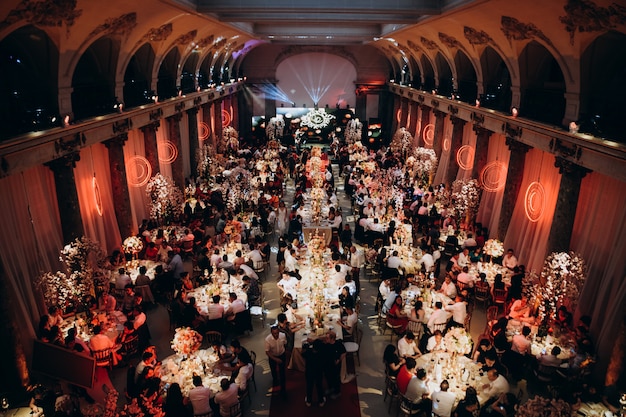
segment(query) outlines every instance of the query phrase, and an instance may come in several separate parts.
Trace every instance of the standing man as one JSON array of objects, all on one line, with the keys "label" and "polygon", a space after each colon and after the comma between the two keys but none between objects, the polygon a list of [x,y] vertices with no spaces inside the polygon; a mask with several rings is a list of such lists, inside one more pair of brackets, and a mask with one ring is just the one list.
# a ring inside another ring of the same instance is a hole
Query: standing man
[{"label": "standing man", "polygon": [[365,265],[365,256],[363,250],[355,248],[357,247],[353,245],[350,248],[350,264],[352,268],[351,272],[354,281],[356,285],[356,295],[360,294],[360,272],[361,268]]},{"label": "standing man", "polygon": [[271,334],[265,338],[265,351],[268,359],[273,381],[273,387],[280,385],[281,390],[281,394],[285,399],[287,398],[286,385],[286,348],[287,340],[285,334],[280,332],[278,326],[271,326]]},{"label": "standing man", "polygon": [[342,363],[346,355],[346,350],[342,341],[336,341],[336,333],[333,331],[328,331],[326,338],[326,354],[324,370],[331,399],[337,399],[341,394],[341,371]]}]

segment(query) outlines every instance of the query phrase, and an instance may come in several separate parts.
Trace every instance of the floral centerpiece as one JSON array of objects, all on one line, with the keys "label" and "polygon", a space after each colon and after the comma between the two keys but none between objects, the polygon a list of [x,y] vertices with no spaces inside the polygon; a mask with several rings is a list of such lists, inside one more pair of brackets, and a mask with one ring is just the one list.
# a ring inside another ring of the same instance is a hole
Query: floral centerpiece
[{"label": "floral centerpiece", "polygon": [[202,337],[199,333],[192,329],[188,327],[182,327],[176,329],[174,337],[171,344],[172,349],[179,355],[188,356],[192,354],[197,351],[200,347],[202,342]]},{"label": "floral centerpiece", "polygon": [[483,248],[483,252],[487,255],[493,258],[498,258],[504,255],[504,247],[502,242],[496,239],[490,239],[485,242],[485,244]]},{"label": "floral centerpiece", "polygon": [[181,215],[184,202],[183,192],[175,186],[171,178],[163,176],[159,173],[152,177],[146,186],[146,193],[150,200],[150,217],[155,220],[161,221],[166,224],[169,224],[175,220]]},{"label": "floral centerpiece", "polygon": [[231,126],[223,127],[221,145],[221,149],[220,149],[222,153],[236,153],[239,148],[239,135],[238,131]]},{"label": "floral centerpiece", "polygon": [[266,128],[266,133],[268,140],[273,141],[282,138],[285,124],[283,117],[280,114],[279,116],[270,118]]},{"label": "floral centerpiece", "polygon": [[451,199],[452,199],[454,209],[460,218],[466,217],[466,225],[470,219],[474,217],[478,209],[480,200],[480,190],[478,181],[475,179],[470,179],[468,180],[457,180],[453,182]]},{"label": "floral centerpiece", "polygon": [[130,236],[125,239],[122,244],[122,247],[125,253],[130,253],[134,255],[138,254],[143,248],[143,242],[139,237],[135,236]]},{"label": "floral centerpiece", "polygon": [[460,327],[454,327],[449,330],[444,337],[445,346],[448,351],[454,353],[464,355],[471,353],[473,344],[473,341],[464,328]]},{"label": "floral centerpiece", "polygon": [[347,123],[346,128],[344,135],[345,139],[348,144],[357,144],[355,143],[361,144],[360,142],[362,135],[362,129],[363,125],[358,118],[356,118],[351,120]]},{"label": "floral centerpiece", "polygon": [[535,396],[524,403],[520,405],[516,406],[516,417],[568,417],[572,415],[572,409],[570,404],[561,399],[550,399],[539,396]]},{"label": "floral centerpiece", "polygon": [[553,252],[546,259],[540,275],[541,286],[537,286],[536,296],[538,300],[538,317],[541,321],[554,319],[558,307],[564,305],[571,310],[575,309],[581,290],[587,275],[586,263],[582,257],[574,252]]}]

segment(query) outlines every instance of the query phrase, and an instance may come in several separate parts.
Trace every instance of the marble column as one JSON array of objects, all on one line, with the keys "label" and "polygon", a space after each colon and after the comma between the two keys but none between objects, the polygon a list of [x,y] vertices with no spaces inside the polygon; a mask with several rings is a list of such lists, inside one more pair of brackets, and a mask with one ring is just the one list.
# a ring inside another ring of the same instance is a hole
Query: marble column
[{"label": "marble column", "polygon": [[[217,143],[222,143],[223,132],[222,119],[222,100],[218,100],[213,103],[213,110],[214,124],[213,122],[215,132],[214,133],[214,138]],[[274,115],[275,113],[275,105],[274,107]],[[225,153],[225,149],[221,151]],[[218,145],[218,151],[220,148]]]},{"label": "marble column", "polygon": [[183,192],[185,188],[185,178],[183,166],[180,130],[180,121],[182,116],[179,112],[167,118],[169,133],[169,139],[178,151],[176,158],[171,162],[173,180],[177,188],[178,186]]},{"label": "marble column", "polygon": [[198,128],[198,119],[197,121],[198,108],[194,107],[188,110],[187,109],[188,121],[189,141],[190,159],[190,165],[191,175],[195,177],[197,174],[197,162],[198,164],[197,156],[199,147]]},{"label": "marble column", "polygon": [[[208,103],[201,106],[201,118],[202,122],[206,124],[209,130],[211,129],[211,105],[212,104]],[[215,151],[214,143],[212,139],[213,135],[213,131],[209,131],[207,137],[203,141],[203,146],[211,146]]]},{"label": "marble column", "polygon": [[399,128],[402,127],[407,127],[407,123],[409,111],[409,103],[408,99],[404,98],[401,99],[401,104],[400,108],[401,112],[400,117]]},{"label": "marble column", "polygon": [[109,160],[111,181],[112,195],[116,217],[120,233],[123,239],[133,234],[133,230],[132,213],[130,201],[123,147],[128,138],[126,133],[104,142],[109,152]]},{"label": "marble column", "polygon": [[394,96],[393,98],[393,102],[392,125],[392,129],[389,136],[393,137],[393,136],[400,126],[398,120],[398,112],[401,111],[402,107],[402,98],[398,96]]},{"label": "marble column", "polygon": [[473,129],[476,134],[476,144],[474,157],[474,161],[471,178],[479,179],[479,177],[487,162],[488,156],[489,145],[489,141],[490,137],[493,132],[478,125],[474,125]]},{"label": "marble column", "polygon": [[419,137],[418,143],[425,147],[425,141],[423,135],[425,128],[430,122],[430,118],[431,108],[425,105],[419,105],[420,111],[420,116],[421,124],[420,129],[416,131],[416,136]]},{"label": "marble column", "polygon": [[159,173],[160,169],[158,158],[158,147],[157,143],[156,132],[160,125],[160,121],[157,121],[141,128],[142,133],[143,131],[144,139],[145,157],[149,162],[152,169],[152,175],[155,175]]},{"label": "marble column", "polygon": [[78,152],[74,152],[45,164],[54,172],[55,185],[57,200],[61,223],[63,238],[65,244],[83,236],[84,232],[74,174],[75,163],[80,160],[80,156]]},{"label": "marble column", "polygon": [[463,139],[463,132],[466,122],[462,119],[453,116],[451,119],[453,126],[450,142],[450,160],[448,164],[447,171],[445,177],[446,185],[450,190],[452,184],[456,179],[459,170],[459,166],[456,160],[457,152],[461,148]]},{"label": "marble column", "polygon": [[433,111],[435,115],[435,124],[433,142],[433,148],[438,158],[441,158],[442,152],[443,142],[444,120],[445,122],[446,113],[435,109]]},{"label": "marble column", "polygon": [[558,167],[561,174],[561,180],[553,219],[548,240],[547,253],[568,251],[569,249],[579,196],[582,178],[590,171],[559,156],[555,156],[555,166]]},{"label": "marble column", "polygon": [[500,216],[498,226],[497,239],[504,241],[518,196],[520,191],[523,178],[526,154],[530,148],[529,146],[517,141],[507,136],[506,143],[510,151],[510,156]]},{"label": "marble column", "polygon": [[411,102],[409,110],[410,117],[409,118],[409,125],[411,134],[413,135],[415,139],[414,143],[416,147],[418,143],[417,137],[418,139],[419,133],[418,128],[418,114],[419,106],[416,102]]}]

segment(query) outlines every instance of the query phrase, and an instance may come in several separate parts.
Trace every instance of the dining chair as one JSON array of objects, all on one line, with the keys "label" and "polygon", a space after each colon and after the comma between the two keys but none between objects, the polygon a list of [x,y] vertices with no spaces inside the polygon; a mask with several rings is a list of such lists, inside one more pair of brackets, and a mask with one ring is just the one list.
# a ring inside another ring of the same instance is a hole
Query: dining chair
[{"label": "dining chair", "polygon": [[416,415],[422,412],[422,408],[415,408],[415,405],[403,395],[400,393],[399,412],[403,417],[407,417],[411,416]]},{"label": "dining chair", "polygon": [[497,321],[499,313],[499,309],[498,306],[490,306],[487,310],[486,315],[486,319],[485,328],[483,332],[489,334],[492,326]]},{"label": "dining chair", "polygon": [[259,278],[259,281],[262,281],[265,277],[265,264],[262,260],[260,261],[254,261],[253,264],[253,269]]},{"label": "dining chair", "polygon": [[241,403],[240,401],[236,401],[238,402],[230,406],[229,413],[229,417],[241,417],[242,415]]},{"label": "dining chair", "polygon": [[138,353],[139,341],[139,335],[135,335],[126,340],[122,344],[121,352],[123,353],[125,359],[132,357]]},{"label": "dining chair", "polygon": [[447,322],[442,322],[444,323],[434,323],[433,326],[432,333],[433,333],[437,330],[441,331],[442,334],[445,334],[447,327]]},{"label": "dining chair", "polygon": [[363,335],[363,331],[360,326],[356,325],[355,324],[355,328],[353,332],[354,337],[354,341],[346,341],[343,343],[347,354],[354,356],[356,355],[357,360],[360,367],[360,358],[359,353]]},{"label": "dining chair", "polygon": [[99,350],[92,350],[91,352],[96,362],[96,366],[105,367],[112,369],[113,365],[113,359],[112,350],[109,348],[105,349]]},{"label": "dining chair", "polygon": [[223,342],[222,341],[222,334],[218,331],[210,330],[205,333],[205,339],[209,344],[209,346],[212,346],[214,342],[219,343]]},{"label": "dining chair", "polygon": [[250,309],[250,314],[252,318],[257,318],[261,320],[263,328],[265,325],[265,320],[267,316],[268,311],[265,308],[265,299],[264,295],[261,295],[260,306],[250,306],[249,311]]},{"label": "dining chair", "polygon": [[506,302],[507,300],[508,290],[506,289],[494,289],[493,292],[493,300],[494,304],[498,307],[498,309],[501,305],[504,311],[505,309]]},{"label": "dining chair", "polygon": [[393,324],[389,322],[388,317],[386,317],[385,322],[386,322],[386,326],[383,332],[383,336],[385,333],[387,328],[391,330],[390,341],[390,343],[393,339],[394,334],[399,337],[401,336],[400,330],[402,327],[402,325],[393,325]]},{"label": "dining chair", "polygon": [[388,397],[390,398],[390,401],[388,409],[388,414],[391,413],[391,410],[395,402],[397,409],[396,415],[398,414],[401,401],[402,401],[402,395],[398,389],[396,380],[389,377],[387,377],[386,382],[385,395],[384,400]]},{"label": "dining chair", "polygon": [[474,288],[474,299],[476,302],[480,302],[486,307],[489,300],[490,300],[489,287],[488,285],[476,285]]}]

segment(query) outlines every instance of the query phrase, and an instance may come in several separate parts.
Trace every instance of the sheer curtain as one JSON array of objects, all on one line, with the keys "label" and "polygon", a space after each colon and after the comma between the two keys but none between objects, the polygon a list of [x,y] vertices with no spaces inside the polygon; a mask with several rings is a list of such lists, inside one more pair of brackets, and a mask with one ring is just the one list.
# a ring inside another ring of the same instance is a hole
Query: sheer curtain
[{"label": "sheer curtain", "polygon": [[[82,150],[74,172],[79,201],[81,217],[86,236],[100,243],[103,249],[109,253],[120,246],[122,241],[115,213],[109,171],[109,162],[108,151],[103,144],[96,144]],[[94,176],[97,181],[100,199],[96,200],[93,182]],[[99,213],[97,201],[100,202],[101,214]]]},{"label": "sheer curtain", "polygon": [[[493,191],[488,191],[483,189],[479,209],[475,220],[488,228],[490,234],[497,231],[503,198],[504,192],[504,185],[499,190]],[[505,142],[505,135],[493,133],[490,137],[488,147],[488,151],[487,164],[496,163],[501,164],[502,168],[498,169],[494,167],[494,174],[488,177],[492,180],[499,180],[504,184],[506,180],[506,175],[510,156],[510,152]],[[489,235],[484,237],[488,239]]]},{"label": "sheer curtain", "polygon": [[583,178],[580,191],[570,247],[574,251],[581,254],[588,266],[588,275],[579,300],[577,315],[587,314],[592,317],[591,329],[597,346],[598,356],[597,370],[602,373],[607,367],[620,324],[624,317],[626,300],[626,258],[623,253],[626,246],[626,195],[626,183],[592,171]]},{"label": "sheer curtain", "polygon": [[183,111],[182,116],[179,124],[180,126],[181,148],[179,151],[181,156],[183,159],[183,173],[185,178],[190,177],[191,169],[190,158],[193,157],[195,158],[195,155],[191,156],[190,154],[189,133],[189,127],[188,123],[189,118],[187,113]]},{"label": "sheer curtain", "polygon": [[[145,157],[145,149],[143,132],[136,129],[128,132],[128,139],[124,147],[124,159],[125,159],[127,179],[133,219],[133,230],[138,230],[138,226],[142,220],[149,218],[149,201],[145,191],[145,183],[142,185],[136,182],[141,179],[141,170],[134,161],[133,157]],[[163,126],[157,130],[157,135],[163,129]],[[151,173],[150,177],[154,176]]]},{"label": "sheer curtain", "polygon": [[[505,249],[513,248],[520,263],[526,265],[527,270],[533,270],[540,271],[546,256],[547,243],[554,214],[560,183],[561,176],[554,164],[554,156],[537,149],[531,149],[526,156],[523,181],[504,242]],[[535,195],[532,201],[535,208],[543,205],[543,213],[537,222],[531,222],[527,217],[525,208],[526,204],[526,191],[532,182],[539,182],[543,187],[543,197]]]},{"label": "sheer curtain", "polygon": [[31,359],[32,347],[30,341],[36,337],[35,324],[39,322],[40,316],[46,312],[43,299],[34,286],[34,279],[44,272],[53,272],[63,269],[59,259],[59,251],[63,246],[63,241],[55,189],[53,172],[45,166],[38,166],[23,172],[0,180],[0,214],[3,220],[3,231],[4,239],[0,239],[0,254],[9,293],[2,296],[11,298],[21,334],[20,335],[27,358]]},{"label": "sheer curtain", "polygon": [[[450,146],[447,146],[447,150],[445,150],[446,146],[442,146],[442,152],[439,156],[439,162],[433,184],[437,184],[446,183],[445,178],[448,167],[450,163],[456,163],[453,161],[451,161],[451,157]],[[452,124],[449,118],[447,116],[444,121],[443,132],[443,140],[450,142],[451,140],[452,128]],[[432,148],[432,145],[427,147]],[[433,129],[434,132],[434,126]]]},{"label": "sheer curtain", "polygon": [[158,151],[159,161],[159,169],[161,174],[166,177],[173,178],[172,171],[171,162],[167,162],[169,156],[171,155],[168,148],[169,140],[169,122],[166,120],[162,120],[161,127],[157,130],[156,135]]}]

